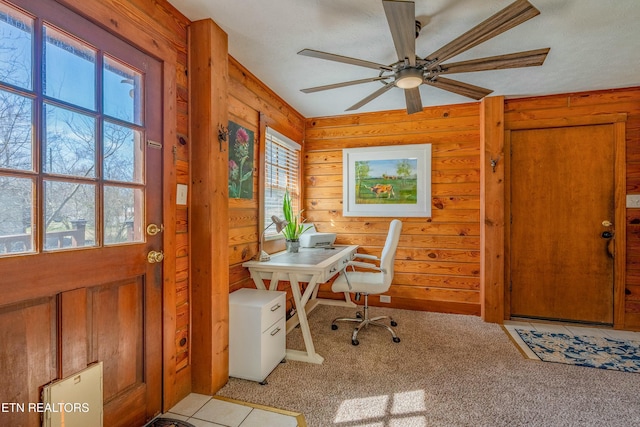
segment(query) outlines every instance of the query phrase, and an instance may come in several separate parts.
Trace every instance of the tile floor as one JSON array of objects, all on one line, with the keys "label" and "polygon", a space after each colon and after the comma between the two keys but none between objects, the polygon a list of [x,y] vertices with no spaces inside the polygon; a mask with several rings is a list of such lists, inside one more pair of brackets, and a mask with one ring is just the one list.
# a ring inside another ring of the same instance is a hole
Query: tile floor
[{"label": "tile floor", "polygon": [[221,426],[230,427],[306,427],[303,416],[289,411],[268,408],[258,405],[254,405],[220,397],[192,393],[160,417],[171,418],[189,422],[196,427],[217,427]]},{"label": "tile floor", "polygon": [[523,330],[533,330],[557,333],[563,333],[571,335],[596,336],[601,336],[613,338],[640,341],[640,332],[622,331],[604,327],[597,327],[583,326],[574,324],[555,322],[551,323],[510,320],[504,320],[504,328],[509,334],[512,339],[519,347],[526,357],[531,359],[540,360],[535,354],[524,342],[515,330],[517,328]]}]

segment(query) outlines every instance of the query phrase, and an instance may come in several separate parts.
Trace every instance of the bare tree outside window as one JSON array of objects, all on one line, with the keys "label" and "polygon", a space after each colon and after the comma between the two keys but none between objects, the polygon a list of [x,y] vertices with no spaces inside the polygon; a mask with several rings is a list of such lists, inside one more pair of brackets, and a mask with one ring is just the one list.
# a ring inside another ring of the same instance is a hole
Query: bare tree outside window
[{"label": "bare tree outside window", "polygon": [[[144,201],[144,133],[142,107],[144,75],[138,71],[54,27],[45,24],[42,29],[42,40],[34,40],[34,19],[0,3],[0,255],[78,247],[89,247],[143,241],[142,220]],[[45,231],[41,249],[35,247],[36,225],[41,223]],[[34,70],[32,60],[36,54],[43,58],[41,70]],[[96,82],[103,83],[96,99]],[[43,100],[38,109],[35,103],[39,95]],[[34,85],[35,78],[42,78],[42,85]],[[98,56],[102,57],[102,68],[97,68]],[[43,87],[40,95],[33,90],[37,86]],[[39,109],[41,117],[34,115]]]}]

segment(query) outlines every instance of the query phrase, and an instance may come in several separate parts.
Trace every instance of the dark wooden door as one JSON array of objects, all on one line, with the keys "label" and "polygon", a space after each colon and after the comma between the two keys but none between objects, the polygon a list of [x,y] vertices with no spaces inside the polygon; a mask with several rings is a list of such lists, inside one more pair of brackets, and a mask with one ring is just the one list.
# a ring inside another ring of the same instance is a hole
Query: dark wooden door
[{"label": "dark wooden door", "polygon": [[[16,0],[14,4],[2,3],[2,28],[6,43],[30,44],[33,54],[31,60],[20,57],[20,48],[15,50],[19,68],[34,76],[31,85],[27,80],[10,80],[0,71],[0,94],[5,103],[23,99],[29,114],[14,117],[18,123],[30,123],[33,130],[29,142],[7,152],[17,154],[0,162],[0,211],[0,372],[0,402],[39,403],[42,386],[56,379],[66,378],[97,361],[103,361],[104,426],[139,426],[162,410],[162,261],[149,263],[147,253],[162,250],[162,233],[149,235],[147,224],[162,224],[162,84],[160,63],[51,0]],[[15,410],[0,413],[0,425],[39,427],[41,413]],[[28,189],[19,195],[18,188]]]},{"label": "dark wooden door", "polygon": [[615,221],[614,202],[614,141],[612,124],[512,131],[510,142],[510,198],[511,202],[510,247],[511,315],[516,316],[609,324],[613,324],[614,266],[610,239],[601,237],[603,232],[613,232],[612,226],[605,225]]}]

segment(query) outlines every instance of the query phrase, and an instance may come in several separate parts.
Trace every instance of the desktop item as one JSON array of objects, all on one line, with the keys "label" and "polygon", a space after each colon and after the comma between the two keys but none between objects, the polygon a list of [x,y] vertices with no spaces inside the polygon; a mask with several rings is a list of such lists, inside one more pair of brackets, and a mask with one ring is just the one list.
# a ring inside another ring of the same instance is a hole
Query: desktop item
[{"label": "desktop item", "polygon": [[314,224],[309,224],[310,228],[306,231],[300,235],[299,241],[301,247],[308,248],[313,248],[332,247],[336,239],[336,233],[330,233],[318,232]]}]

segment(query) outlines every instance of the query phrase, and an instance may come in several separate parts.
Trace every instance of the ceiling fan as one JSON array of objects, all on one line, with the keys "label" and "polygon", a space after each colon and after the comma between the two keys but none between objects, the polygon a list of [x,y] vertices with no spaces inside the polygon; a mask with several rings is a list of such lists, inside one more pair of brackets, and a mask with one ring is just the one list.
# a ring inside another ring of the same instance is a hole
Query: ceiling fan
[{"label": "ceiling fan", "polygon": [[422,102],[418,86],[425,84],[478,100],[490,94],[492,90],[443,77],[443,74],[461,73],[542,65],[550,49],[546,48],[451,63],[444,63],[449,59],[514,27],[538,15],[541,12],[526,0],[517,0],[513,3],[425,58],[416,57],[415,41],[421,28],[420,22],[415,20],[415,5],[414,1],[382,0],[384,8],[399,61],[389,65],[308,49],[302,50],[297,54],[379,70],[379,75],[375,77],[303,89],[303,93],[310,93],[364,83],[380,81],[383,86],[345,111],[356,110],[395,87],[404,89],[408,114],[422,111]]}]

